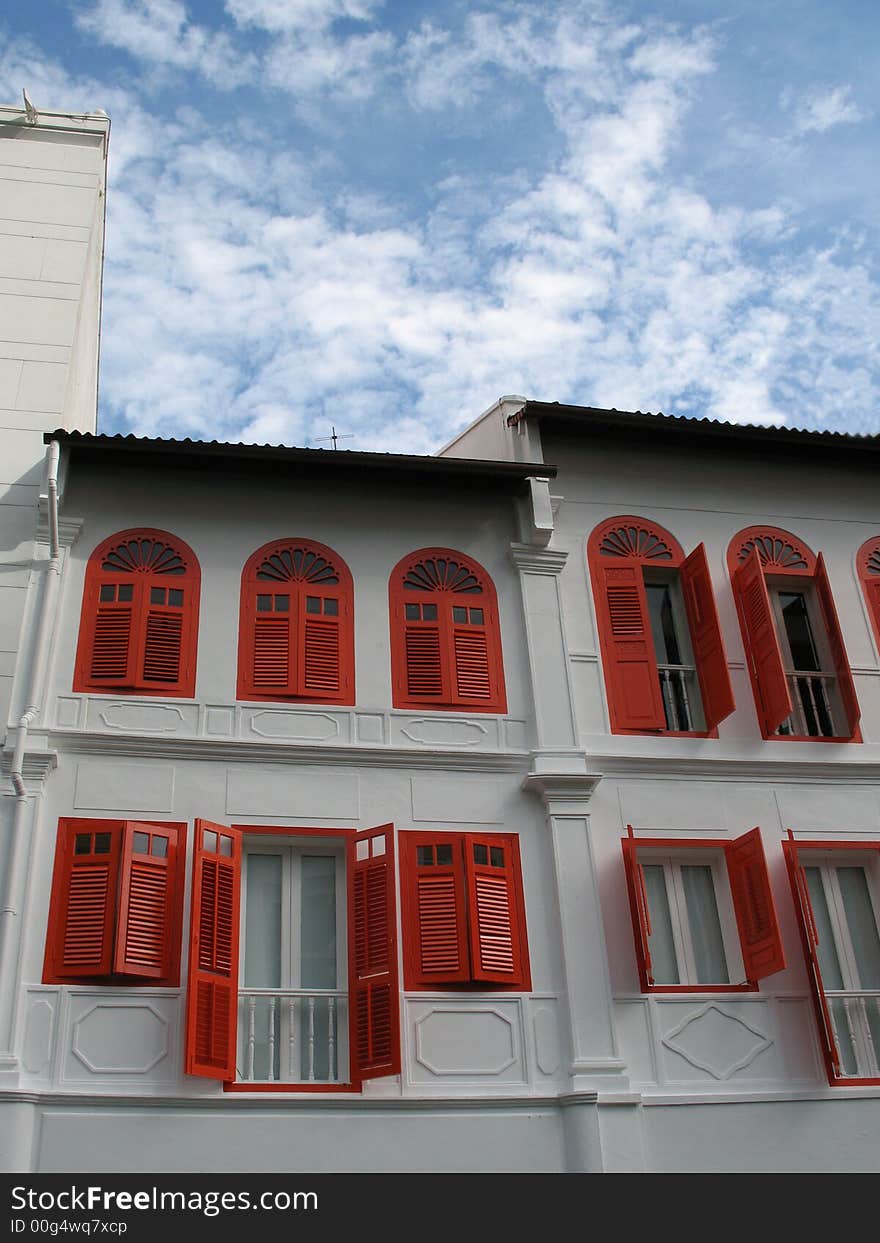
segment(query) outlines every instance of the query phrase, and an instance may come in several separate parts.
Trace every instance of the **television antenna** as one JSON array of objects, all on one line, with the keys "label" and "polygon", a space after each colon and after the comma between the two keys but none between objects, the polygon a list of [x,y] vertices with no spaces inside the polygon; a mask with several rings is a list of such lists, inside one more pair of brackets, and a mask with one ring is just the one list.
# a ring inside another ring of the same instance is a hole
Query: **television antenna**
[{"label": "television antenna", "polygon": [[337,443],[339,439],[349,439],[354,438],[353,434],[343,435],[337,434],[335,426],[331,425],[331,435],[328,437],[320,438],[316,438],[316,443],[324,443],[331,442],[334,450],[338,448]]}]

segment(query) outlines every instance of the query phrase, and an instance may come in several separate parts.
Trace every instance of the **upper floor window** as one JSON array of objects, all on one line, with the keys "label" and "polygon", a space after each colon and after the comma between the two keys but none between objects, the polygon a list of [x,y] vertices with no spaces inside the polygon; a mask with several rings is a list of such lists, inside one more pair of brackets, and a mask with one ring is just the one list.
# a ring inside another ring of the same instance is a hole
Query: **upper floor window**
[{"label": "upper floor window", "polygon": [[182,540],[161,530],[139,529],[120,532],[103,541],[91,555],[87,567],[73,689],[78,691],[125,690],[148,695],[193,696],[195,688],[200,572],[194,553]]},{"label": "upper floor window", "polygon": [[494,585],[485,570],[472,559],[449,549],[427,548],[411,554],[397,564],[390,579],[391,644],[393,705],[400,708],[428,708],[505,713],[506,702],[497,603]]},{"label": "upper floor window", "polygon": [[878,648],[880,651],[880,536],[876,536],[863,543],[857,554],[857,568],[865,597]]},{"label": "upper floor window", "polygon": [[803,541],[781,529],[757,526],[740,532],[729,545],[728,562],[761,726],[765,737],[824,738],[850,739],[856,733],[860,713],[823,555],[816,556]]},{"label": "upper floor window", "polygon": [[354,703],[353,587],[350,571],[342,559],[330,549],[314,541],[289,539],[271,542],[257,550],[246,563],[242,576],[238,684],[238,697],[243,699]]},{"label": "upper floor window", "polygon": [[612,732],[645,732],[702,733],[710,731],[733,710],[734,703],[704,545],[700,544],[687,558],[669,532],[641,517],[623,516],[604,521],[591,535],[588,550]]}]

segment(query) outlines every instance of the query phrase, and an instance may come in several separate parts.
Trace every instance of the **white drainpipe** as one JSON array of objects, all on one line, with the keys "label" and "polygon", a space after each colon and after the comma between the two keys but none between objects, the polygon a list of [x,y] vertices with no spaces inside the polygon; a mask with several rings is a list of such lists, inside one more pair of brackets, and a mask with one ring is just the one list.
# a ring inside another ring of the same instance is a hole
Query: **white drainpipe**
[{"label": "white drainpipe", "polygon": [[24,824],[27,812],[27,791],[23,777],[24,752],[29,727],[37,716],[44,683],[53,603],[60,576],[60,553],[58,523],[58,472],[60,453],[59,442],[52,440],[47,450],[47,481],[50,557],[47,568],[47,576],[35,624],[35,637],[29,689],[25,709],[19,721],[13,754],[11,776],[16,802],[6,869],[0,884],[0,1056],[11,1051],[12,1029],[17,978],[17,962],[21,928],[14,920],[18,913],[15,903],[20,899],[22,887]]}]

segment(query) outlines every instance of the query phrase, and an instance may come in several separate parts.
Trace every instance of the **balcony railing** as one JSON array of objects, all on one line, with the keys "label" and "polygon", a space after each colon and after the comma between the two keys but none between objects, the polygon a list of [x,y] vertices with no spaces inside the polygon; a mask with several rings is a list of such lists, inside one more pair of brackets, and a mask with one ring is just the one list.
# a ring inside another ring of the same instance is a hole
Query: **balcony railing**
[{"label": "balcony railing", "polygon": [[246,989],[239,992],[238,1009],[238,1079],[243,1082],[280,1083],[335,1083],[346,1080],[348,1004],[348,993],[334,990],[300,990]]},{"label": "balcony railing", "polygon": [[695,730],[693,707],[696,671],[694,666],[659,664],[658,669],[660,686],[666,720],[666,729],[675,732],[686,732]]},{"label": "balcony railing", "polygon": [[841,1078],[880,1078],[880,990],[841,991],[837,990],[826,990],[826,997],[833,1030],[841,1062]]},{"label": "balcony railing", "polygon": [[791,735],[817,737],[832,737],[836,734],[832,704],[836,678],[834,674],[821,672],[795,672],[786,674],[793,709],[791,715],[781,724],[776,732],[780,736]]}]

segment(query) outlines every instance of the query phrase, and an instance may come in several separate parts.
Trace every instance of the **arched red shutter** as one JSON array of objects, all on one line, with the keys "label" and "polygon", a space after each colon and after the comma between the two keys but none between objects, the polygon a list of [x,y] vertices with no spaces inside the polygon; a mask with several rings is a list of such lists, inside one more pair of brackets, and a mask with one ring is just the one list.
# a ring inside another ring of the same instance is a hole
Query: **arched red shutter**
[{"label": "arched red shutter", "polygon": [[760,831],[757,827],[726,845],[725,850],[729,879],[747,979],[755,982],[785,968],[785,960]]},{"label": "arched red shutter", "polygon": [[792,703],[788,688],[783,660],[761,562],[757,548],[753,548],[736,572],[734,586],[737,597],[741,626],[755,690],[758,710],[765,735],[772,735],[792,712]]},{"label": "arched red shutter", "polygon": [[49,930],[49,941],[54,950],[54,975],[61,978],[83,978],[108,976],[112,970],[113,948],[120,842],[119,821],[77,821],[64,824],[64,839],[61,845],[63,865],[56,887],[58,916],[56,925]]},{"label": "arched red shutter", "polygon": [[448,698],[445,686],[440,629],[438,625],[421,622],[406,622],[404,628],[405,644],[404,691],[406,698],[427,700],[436,699],[439,703]]},{"label": "arched red shutter", "polygon": [[734,710],[735,704],[711,581],[705,547],[702,543],[682,562],[680,572],[683,595],[699,682],[706,729],[711,731]]},{"label": "arched red shutter", "polygon": [[[147,581],[144,585],[146,600],[142,615],[142,629],[139,646],[140,651],[138,685],[166,686],[171,689],[180,685],[184,672],[183,663],[186,616],[183,605],[176,607],[154,600],[153,596],[168,598],[169,590],[166,585],[157,586],[155,582]],[[188,589],[178,588],[181,594]]]},{"label": "arched red shutter", "polygon": [[400,1073],[399,990],[398,980],[393,826],[389,824],[355,834],[348,847],[349,993],[351,1040],[350,1060],[352,1081],[355,1085],[364,1080]]},{"label": "arched red shutter", "polygon": [[185,1070],[190,1074],[226,1081],[234,1080],[236,1071],[236,1029],[238,990],[239,911],[241,872],[241,833],[236,829],[196,819],[190,945]]},{"label": "arched red shutter", "polygon": [[838,688],[846,716],[848,737],[855,733],[860,717],[860,711],[853,678],[847,657],[838,616],[823,556],[820,552],[817,558],[815,574],[816,589],[825,624],[832,661],[837,680]]},{"label": "arched red shutter", "polygon": [[401,869],[404,892],[403,909],[407,956],[407,987],[419,988],[464,982],[470,979],[469,957],[465,903],[466,891],[460,835],[407,833],[402,836]]},{"label": "arched red shutter", "polygon": [[174,889],[177,873],[178,830],[175,826],[127,822],[123,830],[120,868],[119,909],[115,941],[114,971],[118,974],[161,979],[169,974],[174,928],[175,895]]},{"label": "arched red shutter", "polygon": [[132,600],[100,602],[101,582],[95,581],[86,589],[84,616],[88,610],[93,619],[91,630],[86,632],[85,674],[88,681],[97,686],[105,685],[109,687],[132,685],[136,679],[137,639],[135,621],[142,599],[141,584],[133,583]]},{"label": "arched red shutter", "polygon": [[624,867],[631,914],[638,971],[642,991],[646,991],[654,982],[649,945],[649,939],[651,930],[643,872],[637,856],[636,843],[631,825],[627,825],[628,836],[622,839]]},{"label": "arched red shutter", "polygon": [[462,701],[481,700],[490,701],[493,697],[489,644],[486,629],[481,626],[463,626],[453,623],[452,640],[455,696]]},{"label": "arched red shutter", "polygon": [[329,617],[317,619],[306,615],[303,630],[303,649],[301,662],[302,676],[302,689],[305,694],[336,695],[341,689],[340,644],[340,622],[338,618]]},{"label": "arched red shutter", "polygon": [[614,729],[640,731],[665,729],[666,722],[652,637],[642,570],[639,564],[607,565],[600,562],[598,570],[598,589],[597,612],[611,719]]},{"label": "arched red shutter", "polygon": [[524,936],[520,903],[521,883],[518,854],[514,839],[500,836],[467,834],[464,838],[464,865],[467,883],[471,963],[471,978],[475,981],[503,983],[511,986],[523,983],[523,958]]},{"label": "arched red shutter", "polygon": [[293,679],[291,643],[291,614],[259,613],[252,614],[250,644],[250,685],[245,692],[258,699],[264,691],[284,693],[291,690]]}]

